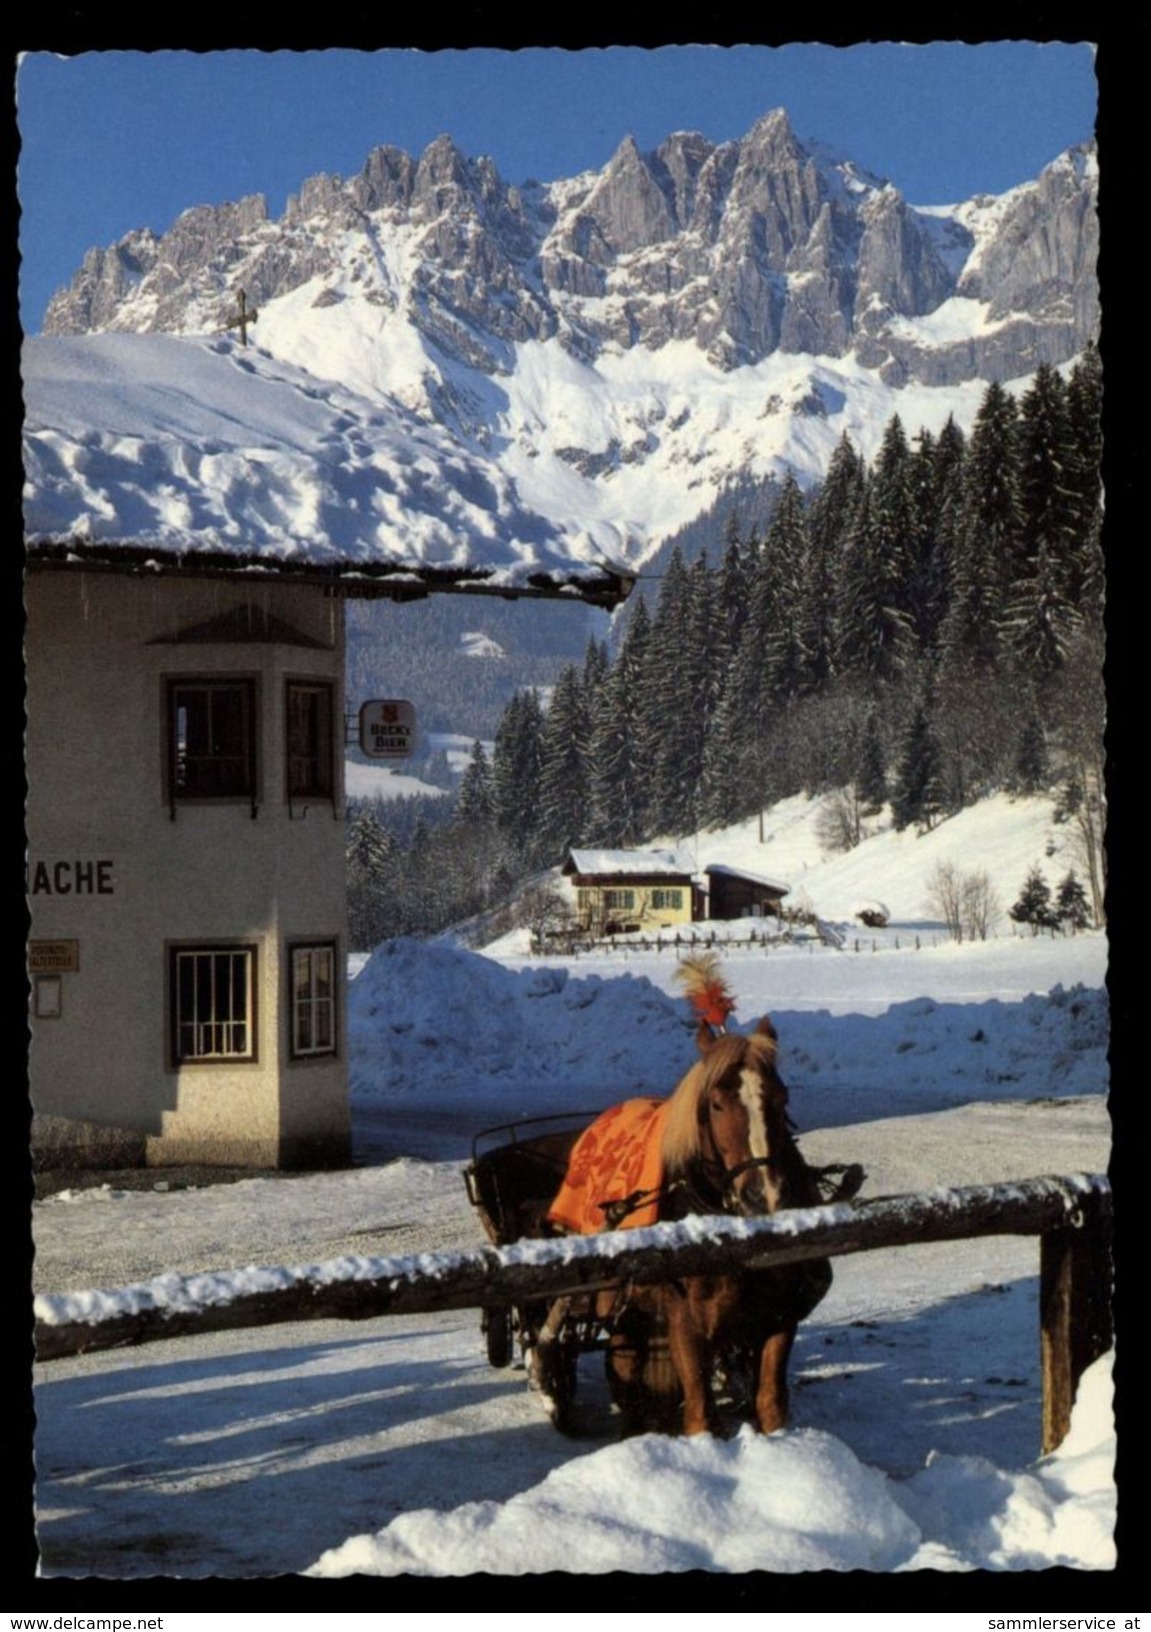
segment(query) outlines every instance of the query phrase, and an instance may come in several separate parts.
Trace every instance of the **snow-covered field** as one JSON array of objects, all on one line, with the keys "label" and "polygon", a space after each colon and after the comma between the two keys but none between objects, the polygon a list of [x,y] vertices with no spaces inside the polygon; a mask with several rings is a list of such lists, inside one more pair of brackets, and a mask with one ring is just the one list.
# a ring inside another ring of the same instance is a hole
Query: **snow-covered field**
[{"label": "snow-covered field", "polygon": [[[475,1313],[303,1324],[193,1338],[47,1364],[38,1370],[38,1534],[45,1574],[105,1577],[422,1574],[713,1571],[1107,1571],[1114,1568],[1114,1441],[1108,1364],[1095,1367],[1082,1388],[1071,1439],[1041,1460],[1036,1242],[1017,1237],[863,1253],[837,1261],[834,1288],[801,1330],[793,1362],[793,1426],[771,1438],[616,1440],[593,1356],[580,1376],[587,1437],[559,1437],[517,1371],[488,1367]],[[532,961],[512,944],[479,955],[445,944],[395,943],[379,948],[350,989],[350,1044],[359,1167],[349,1173],[253,1180],[196,1191],[69,1191],[36,1205],[37,1288],[52,1292],[146,1281],[162,1273],[457,1250],[483,1240],[458,1174],[477,1129],[518,1115],[602,1105],[632,1091],[668,1091],[691,1059],[690,1027],[674,979],[674,950]],[[869,1172],[864,1196],[1108,1167],[1106,943],[1102,937],[1009,938],[955,947],[935,934],[912,875],[939,836],[870,839],[854,857],[808,861],[805,884],[819,912],[833,919],[859,884],[893,909],[888,935],[837,951],[807,943],[728,951],[725,962],[743,1023],[773,1013],[804,1151],[812,1162],[861,1160]],[[946,840],[959,865],[989,865],[1003,893],[1045,852],[1042,812],[1003,806],[997,829],[966,840],[958,818]],[[784,850],[782,829],[767,873],[792,878],[799,852]],[[795,846],[809,842],[798,819],[789,826]]]}]

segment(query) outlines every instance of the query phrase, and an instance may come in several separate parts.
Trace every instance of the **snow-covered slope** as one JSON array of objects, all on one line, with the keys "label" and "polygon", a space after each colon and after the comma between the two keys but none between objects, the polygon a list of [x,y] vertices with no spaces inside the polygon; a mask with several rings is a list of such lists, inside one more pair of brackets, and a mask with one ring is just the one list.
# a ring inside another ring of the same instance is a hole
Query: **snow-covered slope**
[{"label": "snow-covered slope", "polygon": [[1000,794],[961,809],[922,834],[913,828],[896,831],[887,812],[865,823],[867,835],[855,849],[842,853],[825,849],[819,834],[820,799],[799,795],[774,806],[764,814],[761,830],[758,817],[726,830],[701,833],[693,845],[698,867],[725,863],[787,881],[792,891],[784,905],[806,905],[822,919],[857,927],[856,914],[866,904],[877,900],[888,909],[892,934],[916,928],[944,929],[932,900],[932,875],[941,864],[952,864],[963,872],[986,871],[1002,910],[993,928],[1001,935],[1012,931],[1006,916],[1030,868],[1041,867],[1052,885],[1077,863],[1072,828],[1054,821],[1054,801],[1049,797]]},{"label": "snow-covered slope", "polygon": [[26,341],[23,359],[26,533],[41,553],[55,541],[66,548],[228,554],[241,564],[387,574],[401,586],[406,573],[499,589],[569,585],[573,593],[605,579],[603,549],[586,530],[549,522],[521,503],[513,482],[482,454],[471,452],[438,426],[425,423],[226,337],[196,340],[157,335],[108,335]]},{"label": "snow-covered slope", "polygon": [[[1083,874],[1073,826],[1056,820],[1053,797],[996,795],[949,815],[928,832],[894,829],[889,810],[865,821],[863,842],[847,852],[828,848],[819,831],[823,798],[799,794],[767,809],[762,815],[725,829],[703,830],[676,843],[677,860],[704,883],[704,870],[711,865],[732,867],[786,884],[785,908],[813,915],[848,938],[860,936],[879,947],[914,946],[916,935],[928,946],[948,939],[932,880],[939,868],[951,866],[961,874],[986,873],[993,899],[989,927],[990,939],[1010,939],[1018,933],[1008,916],[1028,873],[1037,867],[1053,889],[1070,870]],[[725,923],[702,922],[678,934],[740,939],[754,927],[760,938],[778,939],[780,927],[775,920],[741,920]],[[485,949],[496,956],[527,950],[526,933],[520,930]],[[857,914],[876,905],[885,909],[889,926],[880,932],[865,928]]]}]

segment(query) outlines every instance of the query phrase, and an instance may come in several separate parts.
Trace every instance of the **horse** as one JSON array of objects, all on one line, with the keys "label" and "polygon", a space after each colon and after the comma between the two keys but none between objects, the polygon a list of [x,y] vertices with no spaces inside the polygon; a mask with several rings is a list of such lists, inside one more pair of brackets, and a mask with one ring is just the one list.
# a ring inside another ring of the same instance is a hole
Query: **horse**
[{"label": "horse", "polygon": [[[787,1426],[789,1403],[787,1368],[798,1324],[824,1298],[832,1280],[830,1261],[822,1259],[765,1270],[741,1270],[690,1277],[678,1282],[628,1287],[622,1308],[611,1314],[611,1294],[602,1294],[598,1313],[614,1326],[607,1353],[609,1383],[627,1433],[639,1431],[650,1422],[673,1426],[682,1400],[680,1428],[685,1435],[719,1431],[714,1385],[717,1367],[751,1371],[755,1425],[765,1434]],[[750,1035],[726,1033],[716,1037],[702,1022],[696,1035],[702,1058],[688,1071],[670,1098],[662,1135],[664,1189],[657,1208],[660,1221],[695,1213],[734,1213],[749,1217],[769,1216],[782,1208],[821,1205],[823,1198],[794,1141],[787,1113],[788,1094],[776,1068],[778,1037],[773,1023],[765,1017]]]},{"label": "horse", "polygon": [[[766,1434],[786,1425],[788,1412],[787,1366],[798,1324],[824,1297],[833,1279],[828,1259],[762,1270],[735,1270],[651,1285],[627,1285],[597,1294],[595,1314],[608,1333],[607,1368],[609,1387],[627,1435],[652,1426],[689,1435],[719,1431],[719,1414],[713,1386],[717,1365],[732,1374],[750,1367],[755,1425]],[[696,1034],[700,1055],[667,1101],[632,1101],[599,1119],[603,1124],[632,1108],[650,1120],[650,1138],[659,1137],[659,1186],[598,1203],[603,1222],[564,1224],[563,1187],[553,1207],[553,1223],[583,1229],[683,1218],[689,1214],[734,1213],[749,1217],[769,1216],[781,1208],[820,1205],[823,1201],[816,1176],[806,1165],[796,1145],[787,1113],[788,1093],[776,1067],[778,1035],[766,1016],[750,1034],[722,1032],[702,1017]],[[589,1209],[591,1157],[600,1123],[595,1123],[580,1166],[580,1146],[574,1151],[566,1185],[575,1173],[585,1210]],[[618,1122],[598,1137],[599,1146],[619,1149]]]}]

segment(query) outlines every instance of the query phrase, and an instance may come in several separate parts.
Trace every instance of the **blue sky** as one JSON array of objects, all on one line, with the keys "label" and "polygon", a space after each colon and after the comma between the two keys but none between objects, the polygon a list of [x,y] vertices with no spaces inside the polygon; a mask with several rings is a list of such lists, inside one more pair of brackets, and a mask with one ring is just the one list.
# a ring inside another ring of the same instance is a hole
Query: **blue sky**
[{"label": "blue sky", "polygon": [[87,52],[70,58],[39,51],[23,58],[18,74],[21,306],[25,328],[38,329],[48,297],[72,276],[88,248],[112,243],[137,226],[165,230],[184,208],[263,192],[275,216],[304,179],[321,171],[352,175],[374,145],[389,143],[417,153],[444,130],[470,155],[490,154],[507,181],[547,180],[603,165],[628,132],[647,150],[675,129],[697,129],[716,141],[740,137],[766,110],[786,106],[798,136],[824,140],[898,186],[912,203],[941,203],[1009,187],[1032,177],[1064,148],[1093,134],[1096,98],[1093,52],[1087,44],[992,44],[712,46],[578,50],[330,51]]}]

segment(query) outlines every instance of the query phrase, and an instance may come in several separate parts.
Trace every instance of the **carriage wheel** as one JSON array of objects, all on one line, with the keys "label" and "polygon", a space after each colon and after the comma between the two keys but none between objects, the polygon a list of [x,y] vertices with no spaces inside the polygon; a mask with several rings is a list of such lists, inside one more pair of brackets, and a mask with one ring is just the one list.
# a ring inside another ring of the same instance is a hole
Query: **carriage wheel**
[{"label": "carriage wheel", "polygon": [[488,1362],[493,1368],[502,1369],[510,1365],[513,1357],[514,1345],[512,1312],[507,1306],[484,1308],[482,1324],[485,1337]]},{"label": "carriage wheel", "polygon": [[556,1430],[566,1435],[576,1433],[575,1401],[577,1382],[577,1353],[570,1343],[560,1342],[554,1345],[546,1366],[546,1374],[541,1384],[541,1390],[548,1413]]}]

